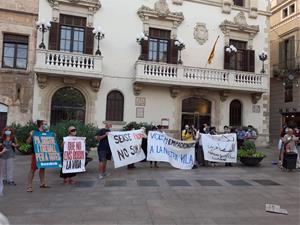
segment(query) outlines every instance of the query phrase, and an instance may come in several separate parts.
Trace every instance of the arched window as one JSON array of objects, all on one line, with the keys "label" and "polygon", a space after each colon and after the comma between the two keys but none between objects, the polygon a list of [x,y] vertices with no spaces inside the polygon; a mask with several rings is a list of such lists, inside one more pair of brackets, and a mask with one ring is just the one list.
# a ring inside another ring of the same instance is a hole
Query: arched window
[{"label": "arched window", "polygon": [[0,135],[2,131],[7,125],[7,117],[8,107],[5,105],[0,103]]},{"label": "arched window", "polygon": [[232,126],[240,126],[242,125],[241,120],[242,122],[242,105],[240,101],[238,100],[233,100],[230,104],[230,120],[229,125]]},{"label": "arched window", "polygon": [[109,121],[123,121],[124,102],[124,98],[121,92],[117,91],[111,91],[107,96],[106,115],[106,120]]},{"label": "arched window", "polygon": [[64,87],[55,92],[55,93],[52,98],[51,107],[51,121],[50,119],[51,124],[55,124],[63,120],[76,120],[80,121],[85,122],[86,101],[84,97],[80,91],[72,87]]}]

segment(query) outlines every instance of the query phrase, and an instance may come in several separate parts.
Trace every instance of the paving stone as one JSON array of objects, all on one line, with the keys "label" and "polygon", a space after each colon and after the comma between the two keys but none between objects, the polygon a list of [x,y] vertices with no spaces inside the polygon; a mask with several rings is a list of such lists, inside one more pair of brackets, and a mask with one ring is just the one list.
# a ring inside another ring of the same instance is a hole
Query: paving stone
[{"label": "paving stone", "polygon": [[222,186],[222,185],[214,180],[195,180],[202,186]]},{"label": "paving stone", "polygon": [[251,184],[243,180],[225,180],[226,182],[234,186],[253,186]]},{"label": "paving stone", "polygon": [[180,179],[176,180],[166,180],[170,187],[171,186],[192,186],[185,180]]},{"label": "paving stone", "polygon": [[96,181],[76,181],[76,182],[73,187],[78,188],[89,188],[94,186],[95,182]]},{"label": "paving stone", "polygon": [[253,179],[254,182],[255,180],[255,182],[260,184],[264,186],[273,186],[280,185],[280,184],[275,182],[271,180],[261,179]]},{"label": "paving stone", "polygon": [[138,186],[147,187],[157,187],[159,186],[156,180],[137,180],[137,182]]},{"label": "paving stone", "polygon": [[126,187],[127,185],[127,181],[125,180],[109,180],[105,181],[105,186],[108,187]]}]

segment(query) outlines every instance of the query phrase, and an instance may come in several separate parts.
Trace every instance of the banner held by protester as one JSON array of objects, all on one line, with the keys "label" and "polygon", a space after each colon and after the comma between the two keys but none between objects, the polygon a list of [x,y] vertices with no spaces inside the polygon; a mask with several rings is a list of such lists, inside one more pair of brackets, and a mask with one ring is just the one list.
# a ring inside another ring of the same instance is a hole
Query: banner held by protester
[{"label": "banner held by protester", "polygon": [[142,130],[133,130],[133,131],[111,132],[109,132],[108,137],[108,139],[113,158],[114,162],[115,168],[118,168],[124,166],[141,161],[145,159],[145,155],[144,152],[141,147],[142,139],[144,136]]},{"label": "banner held by protester", "polygon": [[64,142],[63,163],[63,174],[70,173],[86,172],[85,171],[85,155],[86,157],[85,150],[85,137],[78,137],[72,136],[74,137],[68,136],[70,137],[65,137],[63,138]]},{"label": "banner held by protester", "polygon": [[230,133],[232,134],[213,135],[207,134],[201,134],[201,137],[205,160],[213,162],[217,162],[236,163],[237,161],[237,138],[235,133]]},{"label": "banner held by protester", "polygon": [[154,131],[150,131],[148,135],[148,142],[147,161],[159,161],[168,162],[174,167],[180,169],[190,169],[193,167],[195,159],[195,141],[189,142],[185,141],[177,140],[163,133]]},{"label": "banner held by protester", "polygon": [[43,132],[35,131],[33,135],[33,142],[37,168],[60,168],[62,167],[61,162],[60,150],[55,138],[55,134],[52,132]]}]

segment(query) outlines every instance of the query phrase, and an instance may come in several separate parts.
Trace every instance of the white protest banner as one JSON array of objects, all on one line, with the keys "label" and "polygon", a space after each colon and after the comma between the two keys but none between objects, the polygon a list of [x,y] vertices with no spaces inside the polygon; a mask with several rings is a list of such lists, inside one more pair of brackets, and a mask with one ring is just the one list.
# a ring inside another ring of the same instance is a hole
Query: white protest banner
[{"label": "white protest banner", "polygon": [[108,137],[108,139],[113,158],[115,167],[116,168],[124,166],[141,161],[145,159],[145,155],[141,147],[142,139],[144,136],[142,130],[133,130],[133,131],[111,132],[109,132]]},{"label": "white protest banner", "polygon": [[63,138],[64,143],[63,162],[63,171],[62,169],[63,174],[70,173],[74,173],[83,172],[87,171],[85,169],[85,137],[81,137],[69,136]]},{"label": "white protest banner", "polygon": [[213,162],[219,162],[236,163],[237,161],[237,138],[235,133],[230,133],[232,134],[213,135],[207,134],[201,134],[201,137],[205,160]]},{"label": "white protest banner", "polygon": [[168,162],[174,167],[180,169],[190,169],[193,167],[195,159],[195,142],[180,141],[170,137],[163,133],[154,131],[150,131],[148,135],[148,140],[147,161],[159,161]]}]

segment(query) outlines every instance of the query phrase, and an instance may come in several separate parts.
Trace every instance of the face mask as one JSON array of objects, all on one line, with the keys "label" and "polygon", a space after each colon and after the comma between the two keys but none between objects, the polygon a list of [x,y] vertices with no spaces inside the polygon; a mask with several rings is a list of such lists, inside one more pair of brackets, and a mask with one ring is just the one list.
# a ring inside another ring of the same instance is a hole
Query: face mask
[{"label": "face mask", "polygon": [[9,130],[5,131],[5,135],[8,136],[12,135],[11,134],[11,132],[12,131]]},{"label": "face mask", "polygon": [[43,131],[48,131],[48,125],[47,124],[45,125],[42,126]]}]

